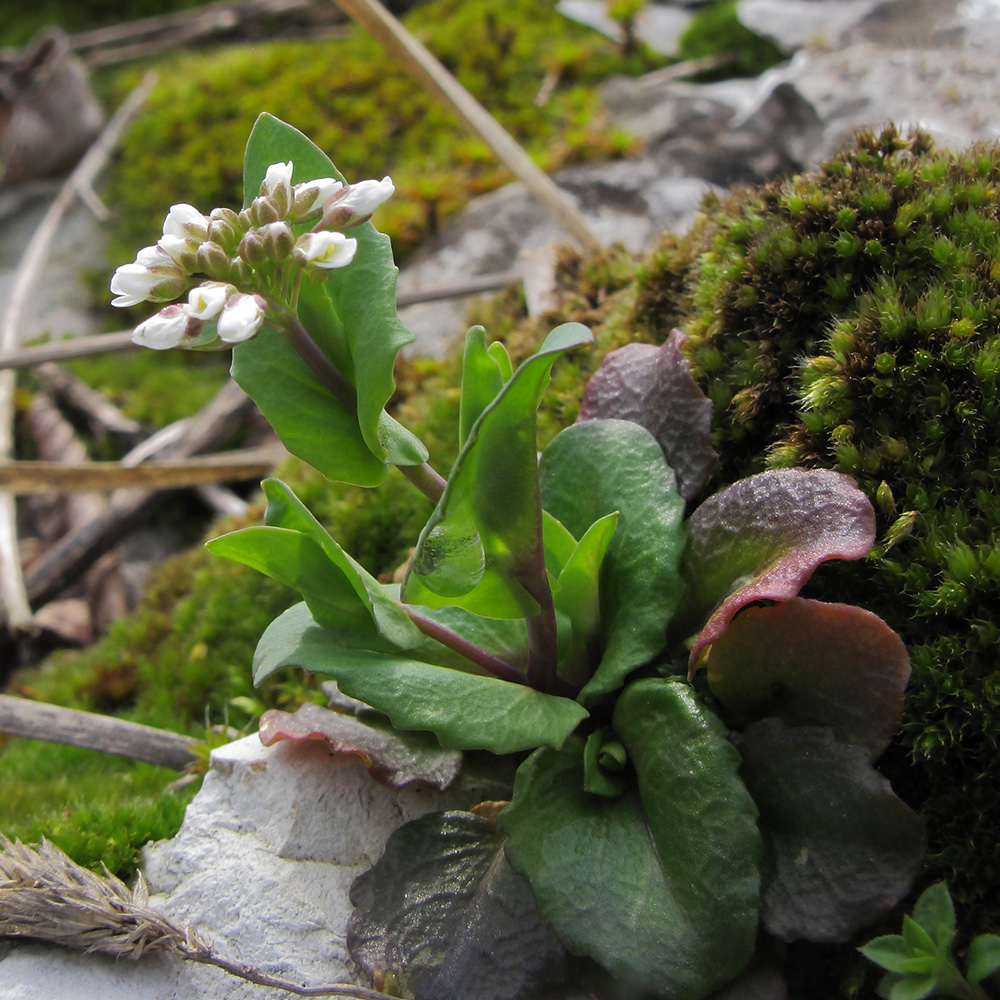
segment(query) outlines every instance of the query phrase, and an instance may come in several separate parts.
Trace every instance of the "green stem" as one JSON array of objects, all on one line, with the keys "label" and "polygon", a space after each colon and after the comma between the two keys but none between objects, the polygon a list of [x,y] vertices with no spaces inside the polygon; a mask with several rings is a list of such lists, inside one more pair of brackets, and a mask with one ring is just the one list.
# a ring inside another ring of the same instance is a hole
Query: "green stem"
[{"label": "green stem", "polygon": [[418,613],[411,606],[401,605],[411,620],[422,633],[458,653],[499,679],[523,685],[526,680],[524,674],[509,664],[466,639]]}]

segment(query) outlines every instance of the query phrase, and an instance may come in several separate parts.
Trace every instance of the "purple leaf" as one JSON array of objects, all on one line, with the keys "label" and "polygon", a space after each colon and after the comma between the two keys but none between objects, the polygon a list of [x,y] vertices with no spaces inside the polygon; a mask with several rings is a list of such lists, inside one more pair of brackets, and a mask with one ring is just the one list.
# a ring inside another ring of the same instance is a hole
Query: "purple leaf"
[{"label": "purple leaf", "polygon": [[523,1000],[552,995],[552,987],[564,977],[566,955],[553,930],[540,916],[529,884],[512,870],[504,856],[505,837],[497,832],[495,818],[461,811],[430,814],[403,826],[389,838],[384,854],[374,867],[356,879],[349,894],[355,909],[348,925],[347,945],[354,962],[371,976],[381,990],[389,977],[395,980],[394,992],[420,1000]]},{"label": "purple leaf", "polygon": [[793,598],[775,606],[746,608],[713,644],[707,657],[709,685],[731,723],[741,728],[765,716],[776,716],[790,726],[811,725],[831,726],[839,740],[866,746],[873,759],[881,754],[901,721],[904,689],[910,673],[909,659],[903,641],[875,614],[853,606]]},{"label": "purple leaf", "polygon": [[682,615],[684,623],[693,630],[711,612],[692,649],[690,661],[692,675],[697,668],[702,650],[718,639],[737,612],[747,604],[761,600],[786,600],[795,596],[820,563],[831,558],[856,559],[867,555],[875,541],[875,521],[873,507],[851,477],[827,470],[784,469],[767,471],[742,480],[708,498],[687,521],[689,543],[685,558],[685,575],[690,582]]},{"label": "purple leaf", "polygon": [[268,710],[260,719],[259,735],[263,745],[270,746],[281,740],[300,742],[308,740],[326,741],[334,755],[350,755],[359,757],[377,781],[391,788],[398,789],[415,782],[423,782],[442,790],[450,786],[458,776],[463,756],[458,751],[443,749],[431,733],[397,731],[377,713],[370,712],[361,717],[332,711],[308,702],[292,714],[277,710]]},{"label": "purple leaf", "polygon": [[633,343],[610,353],[587,385],[577,420],[604,418],[628,420],[645,428],[657,439],[671,468],[676,472],[680,495],[688,501],[704,487],[716,464],[717,456],[710,442],[712,405],[690,375],[689,364],[681,351],[685,336],[675,328],[662,346]]},{"label": "purple leaf", "polygon": [[890,910],[907,892],[920,866],[923,850],[921,819],[893,793],[888,781],[871,766],[867,749],[838,741],[829,728],[808,726],[787,728],[781,720],[769,717],[732,737],[743,757],[742,776],[760,812],[760,826],[765,843],[761,921],[768,932],[785,941],[843,942]]}]

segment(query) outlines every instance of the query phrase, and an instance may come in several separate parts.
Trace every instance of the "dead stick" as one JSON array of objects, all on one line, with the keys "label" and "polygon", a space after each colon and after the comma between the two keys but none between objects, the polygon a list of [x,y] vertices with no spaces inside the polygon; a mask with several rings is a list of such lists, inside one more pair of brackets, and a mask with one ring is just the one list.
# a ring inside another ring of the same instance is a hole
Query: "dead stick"
[{"label": "dead stick", "polygon": [[35,376],[43,388],[68,408],[84,416],[94,437],[99,438],[103,435],[110,435],[119,446],[132,447],[143,435],[143,429],[138,422],[128,417],[102,394],[89,386],[86,382],[54,363],[49,362],[39,365],[35,371]]},{"label": "dead stick", "polygon": [[[130,330],[91,335],[26,347],[0,355],[0,370],[25,368],[49,362],[68,360],[135,348]],[[469,296],[517,284],[522,279],[515,269],[480,275],[452,284],[398,293],[396,304],[401,308],[415,304]]]},{"label": "dead stick", "polygon": [[[147,518],[163,500],[163,492],[144,489],[127,489],[113,493],[108,508],[97,518],[66,536],[46,551],[27,573],[25,582],[31,606],[38,607],[54,597],[78,577],[103,553],[116,545],[127,532]],[[172,440],[156,453],[161,458],[180,457],[210,450],[225,442],[254,409],[254,404],[234,382],[230,381],[194,418],[188,418],[183,435],[177,440]],[[128,455],[121,461],[130,465]],[[141,444],[135,451],[146,449]]]},{"label": "dead stick", "polygon": [[0,462],[0,487],[16,495],[26,495],[56,492],[101,491],[137,487],[157,489],[171,489],[215,483],[240,481],[268,474],[287,454],[281,447],[262,447],[237,450],[184,460],[147,462],[132,467],[113,462],[84,462],[22,461]]},{"label": "dead stick", "polygon": [[437,95],[499,158],[531,191],[566,230],[587,250],[593,252],[600,249],[601,245],[583,215],[569,198],[531,159],[522,148],[489,113],[394,16],[376,0],[336,0],[337,4],[375,37],[400,64],[430,92]]},{"label": "dead stick", "polygon": [[191,737],[120,719],[0,694],[0,733],[42,740],[95,750],[182,771],[199,758],[192,750],[200,742]]},{"label": "dead stick", "polygon": [[[125,127],[147,97],[155,82],[155,76],[147,75],[128,97],[74,170],[48,210],[20,262],[4,315],[0,338],[0,352],[6,353],[20,346],[21,322],[27,307],[31,290],[43,268],[51,244],[63,216],[75,197],[80,184],[89,184],[102,168]],[[31,629],[31,611],[18,553],[15,504],[10,494],[0,493],[0,608],[6,617],[8,628],[15,633]],[[12,372],[0,372],[0,460],[11,457],[13,446],[14,377]]]}]

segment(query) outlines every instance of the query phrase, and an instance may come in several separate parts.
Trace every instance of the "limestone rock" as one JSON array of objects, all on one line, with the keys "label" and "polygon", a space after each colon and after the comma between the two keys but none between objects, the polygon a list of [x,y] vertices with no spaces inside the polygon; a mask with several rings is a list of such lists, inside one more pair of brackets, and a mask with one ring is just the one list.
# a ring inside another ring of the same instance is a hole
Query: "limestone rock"
[{"label": "limestone rock", "polygon": [[[256,965],[271,974],[305,983],[364,982],[350,961],[345,942],[351,882],[379,858],[389,835],[403,823],[432,811],[472,805],[478,799],[474,790],[441,792],[414,784],[396,793],[376,783],[356,758],[332,760],[324,744],[284,742],[265,749],[255,734],[212,752],[211,768],[176,838],[146,847],[142,867],[151,888],[151,904],[184,925],[193,925],[225,955]],[[246,983],[213,968],[153,954],[136,962],[79,954],[43,944],[17,944],[0,961],[0,1000],[259,1000],[286,1000],[293,995]]]}]

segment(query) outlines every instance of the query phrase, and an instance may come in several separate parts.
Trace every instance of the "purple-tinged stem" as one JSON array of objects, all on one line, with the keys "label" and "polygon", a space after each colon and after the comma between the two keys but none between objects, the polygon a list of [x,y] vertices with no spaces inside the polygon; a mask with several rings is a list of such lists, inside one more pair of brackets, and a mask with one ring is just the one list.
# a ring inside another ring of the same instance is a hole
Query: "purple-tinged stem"
[{"label": "purple-tinged stem", "polygon": [[[349,412],[357,415],[357,397],[353,386],[347,381],[339,370],[319,347],[297,317],[292,315],[284,332],[288,341],[321,382]],[[417,466],[397,466],[404,476],[409,480],[435,504],[440,500],[447,483],[427,462]]]},{"label": "purple-tinged stem", "polygon": [[523,673],[504,661],[464,638],[416,612],[411,606],[401,605],[410,619],[422,633],[458,653],[499,679],[520,684],[527,683]]}]

